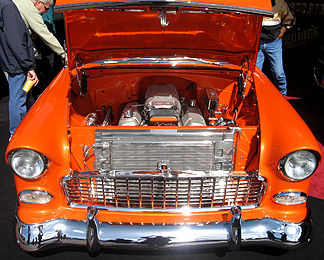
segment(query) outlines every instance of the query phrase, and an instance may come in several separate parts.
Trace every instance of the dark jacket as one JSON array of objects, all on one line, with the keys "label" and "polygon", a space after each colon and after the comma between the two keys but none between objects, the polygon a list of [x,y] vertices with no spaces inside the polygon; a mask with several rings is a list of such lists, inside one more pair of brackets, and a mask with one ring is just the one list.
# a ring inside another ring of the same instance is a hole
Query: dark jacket
[{"label": "dark jacket", "polygon": [[6,72],[18,74],[22,73],[26,73],[27,71],[35,69],[35,65],[34,52],[31,38],[25,24],[22,19],[18,10],[14,3],[10,0],[0,0],[0,67]]}]

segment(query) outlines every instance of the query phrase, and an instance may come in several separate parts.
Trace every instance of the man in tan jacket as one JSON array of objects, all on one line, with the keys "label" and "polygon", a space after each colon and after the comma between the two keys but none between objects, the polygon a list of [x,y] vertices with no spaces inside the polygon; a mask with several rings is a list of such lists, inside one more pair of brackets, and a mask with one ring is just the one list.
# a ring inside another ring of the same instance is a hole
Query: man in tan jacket
[{"label": "man in tan jacket", "polygon": [[53,4],[53,0],[12,0],[18,8],[23,19],[30,33],[34,32],[42,39],[47,46],[63,59],[67,56],[63,48],[57,39],[48,29],[42,18],[42,14],[48,11],[48,10]]}]

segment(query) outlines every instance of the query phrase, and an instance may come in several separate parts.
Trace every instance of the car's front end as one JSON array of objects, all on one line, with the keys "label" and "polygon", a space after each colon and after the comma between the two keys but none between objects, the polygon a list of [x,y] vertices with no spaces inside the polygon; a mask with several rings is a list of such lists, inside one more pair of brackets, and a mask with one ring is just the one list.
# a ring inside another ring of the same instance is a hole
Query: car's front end
[{"label": "car's front end", "polygon": [[16,235],[20,246],[26,251],[34,251],[52,246],[69,245],[87,246],[90,251],[97,251],[101,247],[163,248],[186,246],[201,246],[226,247],[238,251],[241,245],[265,245],[289,249],[299,249],[309,242],[312,226],[307,199],[310,179],[321,159],[320,150],[314,137],[306,125],[285,99],[255,65],[256,55],[262,15],[271,15],[270,4],[256,4],[252,0],[243,7],[226,5],[220,1],[193,3],[179,1],[151,3],[136,1],[131,5],[124,2],[95,3],[91,6],[84,4],[84,8],[58,3],[58,8],[64,10],[70,66],[63,69],[30,111],[17,130],[7,149],[7,159],[14,171],[18,198]]}]

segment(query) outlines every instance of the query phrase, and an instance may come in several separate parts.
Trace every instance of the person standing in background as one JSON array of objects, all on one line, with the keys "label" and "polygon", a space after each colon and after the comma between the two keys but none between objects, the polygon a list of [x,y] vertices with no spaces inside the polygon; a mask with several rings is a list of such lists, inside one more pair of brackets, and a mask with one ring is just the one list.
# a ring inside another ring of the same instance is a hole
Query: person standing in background
[{"label": "person standing in background", "polygon": [[[37,87],[33,89],[33,95],[34,99],[37,99],[39,95],[43,92],[52,81],[64,65],[60,56],[56,55],[55,52],[46,45],[43,40],[34,33],[32,39],[33,39],[34,47],[37,49],[38,55],[36,58],[36,63],[37,67],[36,71],[39,78],[40,82]],[[56,30],[56,26],[55,26],[53,6],[51,6],[48,11],[42,14],[42,18],[49,31],[59,40]]]},{"label": "person standing in background", "polygon": [[285,74],[283,66],[282,45],[282,38],[287,29],[291,28],[295,20],[294,16],[287,4],[284,0],[271,0],[272,3],[274,14],[272,18],[268,17],[264,17],[262,23],[262,27],[261,32],[259,49],[257,59],[257,66],[262,70],[265,58],[268,57],[270,63],[270,67],[273,78],[273,83],[281,93],[285,96],[287,95],[287,83]]},{"label": "person standing in background", "polygon": [[[66,53],[65,51],[55,36],[50,32],[43,19],[42,14],[47,12],[53,4],[53,0],[12,0],[17,7],[20,12],[21,16],[27,27],[31,36],[35,35],[41,39],[50,49],[58,55],[65,61],[66,59]],[[28,97],[27,108],[31,107],[37,98],[45,88],[45,82],[41,82],[40,87],[33,90],[36,94],[29,93],[29,99]],[[38,57],[38,51],[34,48],[35,55],[36,59],[41,59],[41,57]]]},{"label": "person standing in background", "polygon": [[53,4],[53,0],[12,0],[18,8],[23,19],[31,35],[33,32],[39,37],[40,37],[47,46],[63,59],[67,56],[65,51],[55,36],[50,32],[43,19],[42,14],[47,12]]},{"label": "person standing in background", "polygon": [[34,70],[35,66],[34,51],[31,38],[24,22],[21,17],[17,8],[11,0],[0,0],[0,66],[7,78],[9,86],[9,130],[11,135],[13,134],[27,112],[26,103],[27,94],[23,89],[23,87],[27,77],[34,81],[35,86],[38,82],[38,78]]}]

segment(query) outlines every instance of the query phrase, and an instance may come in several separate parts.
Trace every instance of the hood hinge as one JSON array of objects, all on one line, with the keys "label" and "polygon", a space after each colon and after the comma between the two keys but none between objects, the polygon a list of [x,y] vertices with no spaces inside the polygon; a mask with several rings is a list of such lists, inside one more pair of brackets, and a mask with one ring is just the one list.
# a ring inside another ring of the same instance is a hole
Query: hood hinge
[{"label": "hood hinge", "polygon": [[[249,75],[249,71],[250,61],[247,57],[243,60],[242,59],[241,67],[241,71],[238,77],[238,93],[240,97],[244,99],[245,97],[245,91]],[[246,69],[245,74],[243,71],[244,66]]]},{"label": "hood hinge", "polygon": [[[75,67],[76,69],[76,75],[79,88],[79,95],[82,96],[86,94],[87,92],[87,76],[83,69],[84,64],[82,60],[78,54],[74,59],[76,63]],[[78,68],[78,67],[80,64],[82,68],[80,72]]]}]

